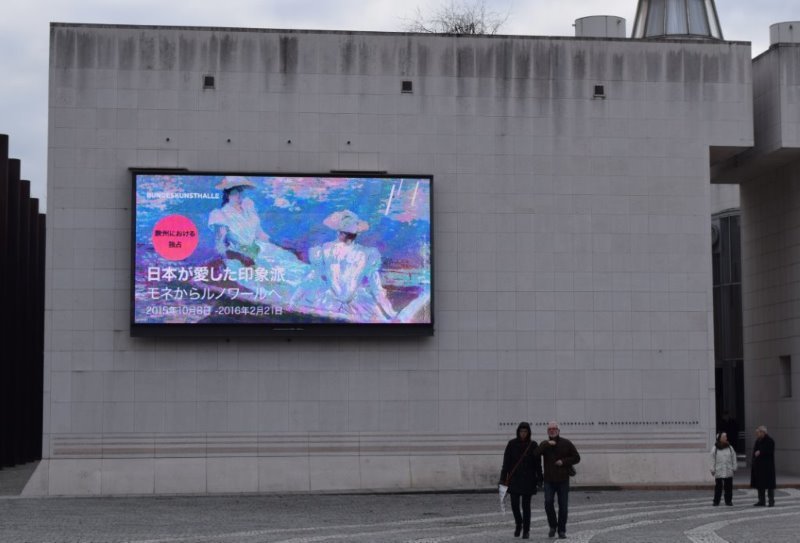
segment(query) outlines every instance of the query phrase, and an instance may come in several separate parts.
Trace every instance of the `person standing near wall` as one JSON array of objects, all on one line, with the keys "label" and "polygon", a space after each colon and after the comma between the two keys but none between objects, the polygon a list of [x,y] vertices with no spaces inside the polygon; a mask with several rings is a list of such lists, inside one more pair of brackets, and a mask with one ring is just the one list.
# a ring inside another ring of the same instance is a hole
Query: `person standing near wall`
[{"label": "person standing near wall", "polygon": [[531,429],[529,423],[521,422],[518,426],[515,439],[510,440],[506,447],[500,477],[500,483],[508,486],[508,491],[511,497],[512,510],[516,524],[514,536],[519,537],[522,532],[523,539],[529,539],[531,515],[531,497],[536,494],[537,486],[542,479],[541,462],[539,455],[535,452],[536,447],[531,437]]},{"label": "person standing near wall", "polygon": [[733,506],[732,499],[733,476],[737,466],[737,460],[736,453],[732,445],[729,444],[726,432],[720,432],[717,436],[715,445],[711,448],[711,473],[715,478],[715,486],[713,502],[713,506],[719,506],[724,486],[724,498],[726,506]]},{"label": "person standing near wall", "polygon": [[[774,490],[776,486],[776,476],[774,456],[774,450],[775,446],[774,441],[768,434],[766,426],[761,425],[756,430],[756,440],[754,444],[751,462],[751,482],[750,486],[757,489],[758,493],[758,501],[753,505],[758,507],[767,505],[770,507],[774,507]],[[769,500],[768,505],[765,501],[765,490]]]},{"label": "person standing near wall", "polygon": [[[548,537],[554,537],[557,529],[560,540],[566,538],[566,527],[568,512],[568,501],[570,468],[580,462],[580,455],[572,442],[560,436],[559,427],[557,421],[550,421],[547,428],[548,438],[537,447],[536,453],[542,456],[544,468],[545,509],[550,529]],[[558,498],[558,515],[556,516],[554,501],[556,494]]]}]

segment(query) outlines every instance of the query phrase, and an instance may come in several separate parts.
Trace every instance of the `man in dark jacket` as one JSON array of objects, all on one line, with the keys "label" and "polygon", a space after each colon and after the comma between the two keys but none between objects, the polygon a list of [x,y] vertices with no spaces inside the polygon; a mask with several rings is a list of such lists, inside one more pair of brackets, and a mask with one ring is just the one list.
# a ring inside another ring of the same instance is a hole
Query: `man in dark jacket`
[{"label": "man in dark jacket", "polygon": [[[544,465],[545,510],[547,515],[549,527],[549,537],[554,537],[557,529],[560,540],[566,538],[566,527],[568,512],[568,501],[570,468],[580,462],[580,456],[574,445],[568,440],[560,436],[558,422],[552,421],[547,426],[548,440],[542,441],[536,450],[537,454],[541,455]],[[558,516],[556,517],[554,502],[554,495],[558,495]]]},{"label": "man in dark jacket", "polygon": [[[518,425],[515,439],[510,440],[506,447],[500,477],[501,484],[507,485],[516,526],[514,534],[517,538],[522,531],[523,539],[529,539],[531,513],[531,496],[536,494],[537,486],[542,477],[540,456],[535,453],[536,445],[532,440],[530,426],[527,422],[523,422]],[[520,512],[520,499],[522,503],[522,512]]]},{"label": "man in dark jacket", "polygon": [[753,506],[764,506],[768,504],[765,501],[765,490],[769,498],[768,507],[774,507],[774,490],[776,486],[776,475],[774,457],[774,450],[775,446],[774,441],[767,433],[767,428],[764,426],[759,426],[756,430],[756,440],[754,444],[751,466],[751,481],[750,486],[757,489],[758,493],[758,500]]}]

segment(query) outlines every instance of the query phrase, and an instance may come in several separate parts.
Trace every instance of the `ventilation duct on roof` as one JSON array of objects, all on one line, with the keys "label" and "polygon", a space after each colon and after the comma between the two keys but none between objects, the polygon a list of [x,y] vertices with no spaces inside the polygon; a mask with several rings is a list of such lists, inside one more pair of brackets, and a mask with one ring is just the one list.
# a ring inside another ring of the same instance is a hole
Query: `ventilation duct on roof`
[{"label": "ventilation duct on roof", "polygon": [[770,44],[773,45],[781,43],[800,43],[800,21],[793,21],[791,22],[783,22],[774,24],[770,26]]},{"label": "ventilation duct on roof", "polygon": [[581,18],[575,20],[575,37],[626,38],[626,22],[624,18],[615,16],[590,16]]}]

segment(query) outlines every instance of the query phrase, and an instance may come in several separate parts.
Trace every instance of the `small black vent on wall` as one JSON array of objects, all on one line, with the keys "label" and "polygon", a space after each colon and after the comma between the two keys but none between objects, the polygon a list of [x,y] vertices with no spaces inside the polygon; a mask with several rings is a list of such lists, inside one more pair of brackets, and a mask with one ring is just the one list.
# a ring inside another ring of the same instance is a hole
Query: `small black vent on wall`
[{"label": "small black vent on wall", "polygon": [[204,75],[203,78],[203,89],[214,89],[215,87],[215,77],[211,75]]},{"label": "small black vent on wall", "polygon": [[404,93],[413,93],[413,85],[412,81],[404,80],[401,85],[401,92]]},{"label": "small black vent on wall", "polygon": [[606,98],[605,89],[604,90],[604,85],[595,85],[594,87],[594,91],[593,98],[600,98],[602,99]]}]

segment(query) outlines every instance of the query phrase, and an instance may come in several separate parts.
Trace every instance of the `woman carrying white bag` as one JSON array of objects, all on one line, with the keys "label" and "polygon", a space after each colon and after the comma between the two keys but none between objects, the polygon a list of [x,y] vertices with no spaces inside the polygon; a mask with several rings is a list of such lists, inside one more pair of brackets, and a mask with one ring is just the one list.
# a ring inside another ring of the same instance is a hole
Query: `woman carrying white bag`
[{"label": "woman carrying white bag", "polygon": [[715,480],[715,486],[713,502],[713,506],[719,506],[724,487],[724,498],[726,506],[732,506],[732,496],[733,476],[737,466],[737,457],[735,451],[728,441],[727,435],[724,431],[717,435],[716,443],[711,450],[711,473]]},{"label": "woman carrying white bag", "polygon": [[[531,497],[537,493],[537,487],[543,479],[540,456],[535,454],[536,444],[531,441],[531,428],[527,422],[523,422],[518,425],[515,438],[509,441],[506,447],[500,477],[500,484],[506,486],[511,498],[512,511],[516,525],[514,534],[517,538],[522,534],[523,539],[529,539],[531,512]],[[501,486],[501,499],[503,490]]]}]

